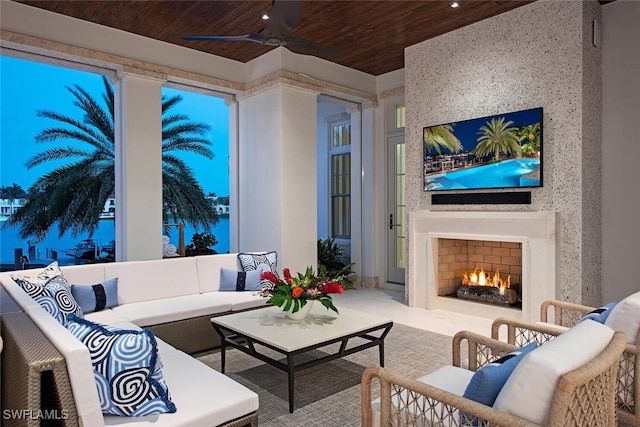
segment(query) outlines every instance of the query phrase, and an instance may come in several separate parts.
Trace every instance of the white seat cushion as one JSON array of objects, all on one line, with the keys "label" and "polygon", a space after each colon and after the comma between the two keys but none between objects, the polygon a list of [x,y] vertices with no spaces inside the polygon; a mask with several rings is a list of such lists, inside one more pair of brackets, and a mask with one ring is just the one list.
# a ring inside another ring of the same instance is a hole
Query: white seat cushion
[{"label": "white seat cushion", "polygon": [[136,425],[154,427],[174,427],[183,426],[196,427],[215,426],[249,414],[258,409],[258,395],[252,391],[215,370],[186,354],[157,339],[159,352],[163,362],[163,372],[165,380],[177,409],[176,413],[134,418],[111,416],[104,416],[106,425]]},{"label": "white seat cushion", "polygon": [[266,306],[268,298],[262,297],[250,291],[239,292],[235,292],[213,292],[201,294],[204,297],[210,297],[216,301],[231,305],[231,311],[238,311],[262,306]]},{"label": "white seat cushion", "polygon": [[79,285],[92,285],[104,282],[106,280],[105,273],[105,264],[91,264],[67,266],[60,267],[60,269],[70,285],[74,284]]},{"label": "white seat cushion", "polygon": [[558,380],[561,375],[582,366],[600,354],[610,342],[614,333],[613,329],[592,320],[582,322],[526,355],[517,366],[503,387],[495,401],[494,408],[526,419],[537,424],[543,425],[546,420],[555,388]]},{"label": "white seat cushion", "polygon": [[147,326],[187,319],[201,316],[217,314],[230,311],[232,305],[210,295],[204,294],[189,295],[124,304],[112,308],[113,311],[123,316],[139,326]]},{"label": "white seat cushion", "polygon": [[110,309],[106,309],[97,312],[85,313],[84,318],[93,322],[102,324],[107,325],[113,325],[124,322],[129,322],[130,320],[122,314],[114,311]]}]

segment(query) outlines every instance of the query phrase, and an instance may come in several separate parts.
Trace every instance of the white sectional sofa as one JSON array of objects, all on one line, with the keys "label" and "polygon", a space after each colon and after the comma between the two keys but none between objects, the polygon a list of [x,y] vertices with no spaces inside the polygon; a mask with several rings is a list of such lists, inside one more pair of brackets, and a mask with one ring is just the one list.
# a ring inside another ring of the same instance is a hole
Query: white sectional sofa
[{"label": "white sectional sofa", "polygon": [[[258,395],[187,354],[210,348],[219,342],[209,320],[213,316],[266,306],[265,299],[250,292],[219,292],[221,268],[240,270],[236,253],[147,261],[139,261],[60,267],[69,284],[90,285],[118,277],[118,306],[86,314],[85,320],[124,329],[150,328],[156,336],[158,352],[163,362],[163,372],[176,412],[142,417],[122,417],[102,414],[88,348],[52,317],[11,278],[12,274],[35,275],[39,270],[0,273],[0,321],[4,339],[2,389],[3,409],[30,410],[29,414],[49,408],[55,408],[54,416],[63,417],[65,425],[95,426],[110,425],[197,426],[228,426],[257,425]],[[39,389],[47,382],[53,383],[53,391],[49,392],[52,403],[39,402]],[[3,419],[3,425],[39,425],[40,419],[34,420]],[[53,354],[43,362],[37,356],[42,353]],[[21,354],[13,357],[12,346],[20,348]],[[26,372],[29,378],[15,378]]]}]

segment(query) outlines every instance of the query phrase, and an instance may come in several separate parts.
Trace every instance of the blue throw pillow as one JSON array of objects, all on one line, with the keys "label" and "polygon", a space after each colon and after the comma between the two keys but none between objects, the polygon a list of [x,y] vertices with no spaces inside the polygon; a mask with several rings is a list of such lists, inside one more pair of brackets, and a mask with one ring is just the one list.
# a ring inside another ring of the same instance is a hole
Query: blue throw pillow
[{"label": "blue throw pillow", "polygon": [[505,383],[517,365],[527,353],[531,351],[537,347],[537,341],[514,351],[476,371],[464,392],[463,396],[488,406],[492,406]]},{"label": "blue throw pillow", "polygon": [[103,413],[122,416],[142,416],[176,412],[175,404],[171,401],[168,389],[162,374],[162,363],[158,353],[156,338],[150,330],[124,330],[97,324],[73,315],[69,315],[67,329],[89,349],[100,402]]},{"label": "blue throw pillow", "polygon": [[604,324],[610,313],[617,303],[618,302],[612,302],[607,304],[592,311],[584,316],[580,319],[579,323],[587,319],[591,319],[600,323]]},{"label": "blue throw pillow", "polygon": [[77,303],[66,285],[66,282],[62,276],[54,276],[46,281],[42,286],[19,277],[14,278],[17,284],[47,312],[53,316],[61,325],[66,325],[66,319],[68,314],[73,314],[82,317],[83,313],[81,308]]},{"label": "blue throw pillow", "polygon": [[243,272],[221,268],[220,271],[220,291],[261,291],[261,279],[260,281],[261,272],[257,270],[251,271]]},{"label": "blue throw pillow", "polygon": [[113,278],[101,283],[93,285],[71,285],[71,292],[73,296],[82,309],[84,313],[94,312],[113,307],[118,305],[118,297],[117,278]]}]

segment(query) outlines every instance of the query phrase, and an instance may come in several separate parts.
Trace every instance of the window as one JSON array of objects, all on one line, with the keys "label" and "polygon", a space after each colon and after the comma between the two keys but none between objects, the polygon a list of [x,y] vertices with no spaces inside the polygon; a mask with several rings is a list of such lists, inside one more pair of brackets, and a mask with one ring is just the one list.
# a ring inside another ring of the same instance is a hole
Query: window
[{"label": "window", "polygon": [[332,237],[342,239],[349,239],[351,235],[351,126],[349,122],[331,123],[330,142],[330,171],[331,189],[330,193],[331,201],[330,205],[331,213],[331,231]]},{"label": "window", "polygon": [[0,93],[0,220],[1,260],[3,271],[45,265],[56,259],[61,265],[85,262],[92,259],[113,260],[115,241],[114,215],[111,204],[115,185],[113,116],[105,98],[111,87],[104,75],[58,66],[0,55],[2,74]]},{"label": "window", "polygon": [[[211,233],[216,243],[208,247],[219,253],[228,253],[230,248],[229,203],[229,170],[228,166],[229,148],[229,109],[222,98],[206,94],[166,87],[162,88],[163,103],[176,101],[163,117],[163,185],[164,223],[176,225],[184,223],[184,244],[194,244],[193,234]],[[174,245],[180,243],[179,227],[169,226],[163,231]]]},{"label": "window", "polygon": [[394,128],[396,129],[400,129],[405,127],[405,108],[404,104],[398,104],[396,105],[395,106],[395,124]]}]

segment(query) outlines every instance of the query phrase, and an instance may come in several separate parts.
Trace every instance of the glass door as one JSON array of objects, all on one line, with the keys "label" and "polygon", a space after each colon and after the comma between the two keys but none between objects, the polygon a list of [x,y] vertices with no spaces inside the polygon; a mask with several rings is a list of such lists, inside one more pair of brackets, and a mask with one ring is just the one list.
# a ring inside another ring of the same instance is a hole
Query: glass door
[{"label": "glass door", "polygon": [[388,150],[387,192],[388,196],[387,217],[387,278],[388,282],[404,284],[405,280],[405,242],[406,228],[404,224],[405,218],[405,140],[404,135],[387,137]]}]

